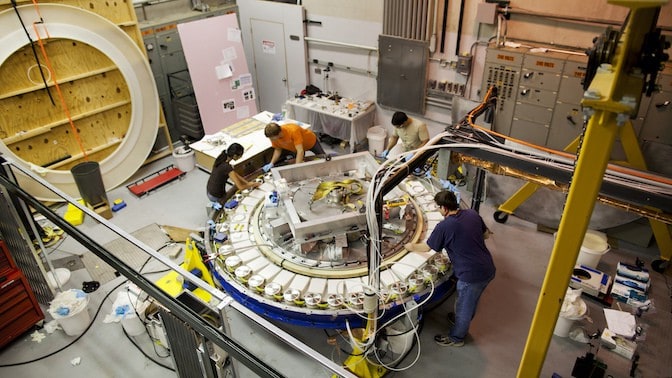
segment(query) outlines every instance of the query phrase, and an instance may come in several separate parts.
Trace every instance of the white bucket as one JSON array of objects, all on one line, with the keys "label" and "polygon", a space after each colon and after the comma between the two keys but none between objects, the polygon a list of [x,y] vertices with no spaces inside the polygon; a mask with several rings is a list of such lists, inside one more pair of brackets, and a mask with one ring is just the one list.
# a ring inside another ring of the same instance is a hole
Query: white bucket
[{"label": "white bucket", "polygon": [[591,230],[587,230],[577,259],[576,265],[583,265],[587,267],[596,268],[602,256],[610,250],[606,235],[600,232]]},{"label": "white bucket", "polygon": [[188,150],[184,147],[179,147],[174,150],[172,154],[175,162],[176,167],[180,170],[184,172],[189,172],[195,168],[195,155],[194,150],[190,149]]},{"label": "white bucket", "polygon": [[77,336],[83,333],[89,325],[90,321],[90,317],[88,311],[88,304],[89,300],[87,295],[81,302],[78,307],[71,310],[67,315],[63,316],[59,315],[56,311],[49,310],[51,315],[58,323],[66,334],[70,336]]},{"label": "white bucket", "polygon": [[386,137],[387,135],[386,131],[383,127],[379,126],[373,126],[367,130],[367,134],[368,144],[370,153],[375,156],[380,156],[383,152],[385,148]]},{"label": "white bucket", "polygon": [[145,326],[142,321],[134,314],[126,314],[121,321],[122,326],[126,332],[130,336],[137,336],[141,335],[146,332]]},{"label": "white bucket", "polygon": [[584,317],[587,311],[587,307],[584,301],[580,301],[581,309],[580,314],[575,314],[572,316],[563,316],[562,313],[559,315],[554,329],[553,334],[560,337],[567,337],[575,321],[580,319]]}]

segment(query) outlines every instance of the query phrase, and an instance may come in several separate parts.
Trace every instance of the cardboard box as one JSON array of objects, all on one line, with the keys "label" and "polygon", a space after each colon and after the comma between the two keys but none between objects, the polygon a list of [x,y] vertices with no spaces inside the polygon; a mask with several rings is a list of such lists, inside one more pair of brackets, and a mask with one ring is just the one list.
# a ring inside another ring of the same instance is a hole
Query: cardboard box
[{"label": "cardboard box", "polygon": [[617,263],[617,274],[633,279],[643,282],[649,282],[649,273],[647,269],[628,264],[621,262]]},{"label": "cardboard box", "polygon": [[614,281],[620,284],[639,290],[645,293],[648,291],[649,286],[649,282],[644,282],[633,279],[622,275],[616,274]]},{"label": "cardboard box", "polygon": [[647,299],[647,294],[641,291],[619,283],[615,282],[612,287],[611,296],[617,300],[636,307],[642,306]]},{"label": "cardboard box", "polygon": [[628,340],[614,333],[607,328],[605,328],[602,333],[600,341],[605,348],[614,352],[628,359],[632,359],[636,349],[637,345],[634,341]]},{"label": "cardboard box", "polygon": [[584,293],[596,297],[602,294],[606,295],[611,281],[611,277],[604,273],[593,268],[582,265],[577,265],[574,269],[569,284],[570,287],[576,289],[582,289]]}]

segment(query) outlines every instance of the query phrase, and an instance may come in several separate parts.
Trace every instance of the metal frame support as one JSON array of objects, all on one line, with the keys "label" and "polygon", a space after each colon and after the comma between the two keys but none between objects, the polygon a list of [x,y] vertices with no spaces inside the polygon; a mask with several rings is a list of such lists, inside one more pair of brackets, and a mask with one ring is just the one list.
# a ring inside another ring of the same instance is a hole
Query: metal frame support
[{"label": "metal frame support", "polygon": [[655,28],[660,8],[667,0],[642,2],[610,0],[611,2],[630,7],[631,10],[610,67],[598,70],[587,92],[593,95],[584,97],[582,104],[585,108],[592,108],[594,112],[588,123],[584,140],[579,155],[547,271],[543,282],[527,340],[517,374],[518,377],[540,376],[554,328],[583,239],[606,169],[613,144],[620,127],[623,114],[631,114],[636,107],[621,102],[623,96],[643,87],[642,79],[627,75],[633,63],[632,57],[639,55],[646,33]]}]

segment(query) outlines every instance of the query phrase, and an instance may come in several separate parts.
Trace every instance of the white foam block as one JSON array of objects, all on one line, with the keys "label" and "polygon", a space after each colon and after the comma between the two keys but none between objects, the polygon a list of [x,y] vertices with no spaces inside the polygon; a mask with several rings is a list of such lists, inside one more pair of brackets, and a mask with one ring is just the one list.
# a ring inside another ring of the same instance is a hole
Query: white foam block
[{"label": "white foam block", "polygon": [[261,190],[256,189],[254,190],[248,194],[248,197],[252,198],[259,199],[265,198],[266,194],[267,193]]},{"label": "white foam block", "polygon": [[305,294],[307,288],[311,280],[309,276],[299,275],[297,274],[292,281],[289,286],[289,288],[298,290],[303,294],[301,295]]},{"label": "white foam block", "polygon": [[237,254],[241,259],[243,263],[247,264],[249,262],[261,256],[261,254],[258,250],[254,249],[249,249],[245,251]]},{"label": "white foam block", "polygon": [[425,217],[426,216],[428,221],[440,221],[444,219],[444,217],[437,211],[435,212],[431,212],[425,213]]},{"label": "white foam block", "polygon": [[426,263],[427,259],[426,257],[417,253],[413,252],[406,255],[400,260],[393,265],[391,269],[398,275],[401,281],[406,281],[410,275],[420,268]]},{"label": "white foam block", "polygon": [[243,199],[239,207],[242,206],[244,211],[252,210],[252,208],[258,204],[260,200],[259,198],[256,198],[248,196],[247,197]]},{"label": "white foam block", "polygon": [[259,256],[259,257],[253,260],[248,262],[247,264],[252,270],[255,274],[257,274],[264,268],[271,263],[271,262],[262,255]]},{"label": "white foam block", "polygon": [[307,292],[320,294],[320,295],[324,296],[325,295],[325,291],[327,287],[327,279],[321,278],[312,278],[309,283],[308,287]]},{"label": "white foam block", "polygon": [[380,273],[380,279],[383,287],[388,287],[393,284],[399,281],[399,279],[391,269],[386,269]]},{"label": "white foam block", "polygon": [[233,244],[238,243],[244,241],[249,241],[249,233],[247,232],[233,232],[229,234],[229,239],[232,243]]},{"label": "white foam block", "polygon": [[234,250],[243,252],[253,246],[253,244],[249,239],[245,239],[245,240],[236,241],[236,242],[231,241],[233,242],[231,244]]},{"label": "white foam block", "polygon": [[273,264],[269,264],[258,273],[261,276],[267,281],[265,282],[270,282],[274,279],[276,275],[282,271],[283,270],[279,267]]},{"label": "white foam block", "polygon": [[327,295],[334,294],[339,294],[344,295],[346,291],[345,280],[341,279],[328,279],[327,282]]},{"label": "white foam block", "polygon": [[285,270],[281,270],[275,277],[272,281],[277,283],[281,285],[284,291],[287,289],[291,281],[295,278],[296,274],[292,272]]},{"label": "white foam block", "polygon": [[363,292],[364,290],[364,284],[361,278],[357,277],[358,278],[354,278],[346,279],[345,281],[346,293],[352,293]]}]

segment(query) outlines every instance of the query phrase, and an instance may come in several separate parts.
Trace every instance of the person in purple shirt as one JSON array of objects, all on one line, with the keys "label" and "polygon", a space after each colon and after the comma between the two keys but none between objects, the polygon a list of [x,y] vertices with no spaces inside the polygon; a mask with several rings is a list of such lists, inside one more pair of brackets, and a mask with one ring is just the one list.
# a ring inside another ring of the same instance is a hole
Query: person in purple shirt
[{"label": "person in purple shirt", "polygon": [[404,246],[408,251],[425,252],[432,250],[439,252],[445,249],[452,263],[454,272],[457,279],[457,298],[455,304],[455,314],[454,325],[448,334],[439,334],[434,337],[435,342],[442,346],[462,347],[481,295],[494,276],[496,271],[491,254],[485,244],[485,239],[489,236],[490,232],[478,213],[471,209],[460,209],[455,194],[449,190],[443,190],[435,195],[434,199],[444,219],[433,230],[426,243],[408,243]]}]

